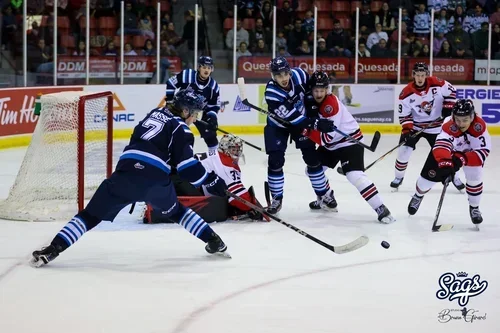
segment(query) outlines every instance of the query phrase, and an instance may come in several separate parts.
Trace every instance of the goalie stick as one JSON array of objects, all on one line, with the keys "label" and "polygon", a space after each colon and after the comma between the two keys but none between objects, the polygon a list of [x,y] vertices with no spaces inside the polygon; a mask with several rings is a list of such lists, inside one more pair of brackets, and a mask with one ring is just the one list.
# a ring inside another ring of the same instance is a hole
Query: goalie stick
[{"label": "goalie stick", "polygon": [[448,186],[451,181],[452,177],[451,176],[447,178],[446,179],[444,183],[440,199],[438,204],[437,209],[432,227],[432,231],[434,232],[447,231],[451,230],[454,226],[452,224],[448,224],[438,225],[437,224],[442,206],[444,201],[444,199],[446,192]]},{"label": "goalie stick", "polygon": [[[265,150],[245,140],[240,137],[243,143],[259,151],[264,152]],[[224,130],[220,128],[217,128],[217,131],[220,131],[221,133],[235,135],[231,133]],[[210,126],[208,123],[202,120],[195,120],[206,126]]]},{"label": "goalie stick", "polygon": [[[403,141],[393,148],[384,154],[367,166],[364,170],[365,171],[369,169],[378,162],[390,154],[395,150],[402,146],[407,141]],[[435,123],[444,120],[440,117],[429,124],[412,135],[411,134],[412,139],[416,137],[429,127]],[[337,167],[337,172],[342,175],[345,175],[343,171],[342,167]]]},{"label": "goalie stick", "polygon": [[[289,126],[293,124],[283,119],[268,111],[261,108],[250,103],[246,97],[244,84],[245,86],[244,78],[241,77],[237,79],[240,93],[240,97],[243,104],[260,112],[274,119],[284,125]],[[343,136],[350,141],[363,147],[364,148],[374,152],[380,140],[381,135],[379,131],[376,131],[370,145],[367,145],[360,141],[334,127],[334,131],[338,133]]]},{"label": "goalie stick", "polygon": [[368,236],[362,236],[344,245],[336,246],[330,245],[313,236],[298,228],[293,225],[288,223],[273,215],[266,212],[261,208],[234,194],[226,190],[227,195],[230,196],[264,215],[268,216],[275,221],[283,225],[320,245],[337,254],[342,254],[354,251],[368,244],[369,240]]}]

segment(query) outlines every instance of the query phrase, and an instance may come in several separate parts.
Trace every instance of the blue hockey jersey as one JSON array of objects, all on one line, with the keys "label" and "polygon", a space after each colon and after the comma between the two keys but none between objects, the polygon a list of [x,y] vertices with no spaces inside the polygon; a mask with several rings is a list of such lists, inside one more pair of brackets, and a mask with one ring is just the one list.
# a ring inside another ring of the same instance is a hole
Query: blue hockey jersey
[{"label": "blue hockey jersey", "polygon": [[[271,79],[267,84],[265,91],[265,99],[268,106],[268,111],[289,122],[294,125],[298,125],[306,119],[305,114],[304,97],[308,91],[308,86],[309,76],[305,71],[300,68],[293,68],[291,71],[291,90],[288,91],[280,87],[278,83]],[[272,126],[285,127],[276,120],[271,117],[267,117],[267,124]]]},{"label": "blue hockey jersey", "polygon": [[216,114],[220,111],[220,91],[217,82],[210,76],[205,85],[197,79],[197,72],[191,69],[186,69],[176,75],[171,77],[167,82],[166,95],[167,102],[172,101],[175,93],[176,89],[187,89],[189,86],[197,94],[204,96],[207,102],[204,113],[212,112]]},{"label": "blue hockey jersey", "polygon": [[199,186],[204,182],[208,175],[204,167],[194,156],[193,149],[194,137],[191,131],[182,118],[175,116],[166,107],[153,109],[134,129],[129,143],[121,154],[120,159],[135,159],[154,166],[170,175],[172,168],[176,168],[179,176],[193,184],[195,186]]}]

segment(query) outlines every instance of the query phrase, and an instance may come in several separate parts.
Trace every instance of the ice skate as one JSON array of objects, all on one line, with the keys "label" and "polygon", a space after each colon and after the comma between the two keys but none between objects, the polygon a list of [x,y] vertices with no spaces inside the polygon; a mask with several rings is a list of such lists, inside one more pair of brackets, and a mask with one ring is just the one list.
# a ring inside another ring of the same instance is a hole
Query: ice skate
[{"label": "ice skate", "polygon": [[402,178],[397,178],[397,177],[390,183],[390,187],[393,188],[393,192],[397,191],[399,187],[403,182],[404,177]]},{"label": "ice skate", "polygon": [[38,268],[47,264],[55,259],[59,255],[60,251],[58,251],[56,247],[52,245],[47,246],[41,249],[42,250],[35,251],[32,253],[32,257],[29,262],[29,264],[33,267]]},{"label": "ice skate", "polygon": [[389,224],[395,222],[396,220],[391,214],[389,210],[385,205],[381,205],[376,209],[375,210],[378,215],[378,220],[382,223]]},{"label": "ice skate", "polygon": [[282,197],[274,197],[270,205],[267,209],[266,212],[273,215],[276,214],[281,210],[282,206]]},{"label": "ice skate", "polygon": [[463,193],[463,191],[465,188],[465,184],[463,184],[463,183],[459,177],[454,177],[452,181],[455,187],[459,192]]},{"label": "ice skate", "polygon": [[408,206],[408,213],[411,215],[415,215],[415,214],[418,210],[421,203],[423,199],[423,196],[419,196],[415,194],[412,198]]},{"label": "ice skate", "polygon": [[478,207],[475,207],[469,206],[469,210],[472,223],[477,226],[483,222],[483,219],[480,211]]},{"label": "ice skate", "polygon": [[323,209],[331,211],[338,212],[337,205],[337,203],[335,199],[333,190],[329,190],[326,194],[322,196],[318,196],[316,200],[309,203],[309,206],[311,210],[316,210]]},{"label": "ice skate", "polygon": [[215,233],[213,233],[212,237],[207,243],[205,247],[205,249],[208,253],[213,254],[220,255],[224,257],[231,258],[230,254],[227,251],[227,247],[220,237]]}]

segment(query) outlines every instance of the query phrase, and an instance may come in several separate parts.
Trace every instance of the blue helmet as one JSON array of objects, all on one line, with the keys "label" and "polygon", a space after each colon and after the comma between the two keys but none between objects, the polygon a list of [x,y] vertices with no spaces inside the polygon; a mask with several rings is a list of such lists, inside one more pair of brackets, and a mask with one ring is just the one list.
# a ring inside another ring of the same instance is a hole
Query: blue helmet
[{"label": "blue helmet", "polygon": [[174,96],[173,105],[176,111],[181,114],[184,109],[187,109],[189,113],[189,116],[199,112],[202,112],[206,105],[206,101],[204,96],[195,93],[194,90],[187,88],[189,89],[181,90]]},{"label": "blue helmet", "polygon": [[273,74],[277,74],[281,72],[290,72],[290,66],[288,62],[285,57],[279,56],[271,60],[270,67],[272,75]]},{"label": "blue helmet", "polygon": [[214,63],[212,58],[209,56],[200,56],[198,59],[198,67],[203,66],[211,66],[212,68],[214,67]]}]

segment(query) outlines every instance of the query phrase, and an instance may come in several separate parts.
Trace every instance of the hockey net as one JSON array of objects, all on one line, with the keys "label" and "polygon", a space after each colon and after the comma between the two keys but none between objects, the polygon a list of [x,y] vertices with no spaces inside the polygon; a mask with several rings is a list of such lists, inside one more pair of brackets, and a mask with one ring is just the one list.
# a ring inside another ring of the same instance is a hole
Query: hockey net
[{"label": "hockey net", "polygon": [[50,221],[70,218],[83,208],[84,201],[90,198],[103,180],[110,175],[112,167],[112,116],[113,98],[111,92],[93,93],[78,91],[68,91],[41,96],[41,111],[34,133],[15,181],[6,200],[0,202],[0,219],[28,221]]}]

